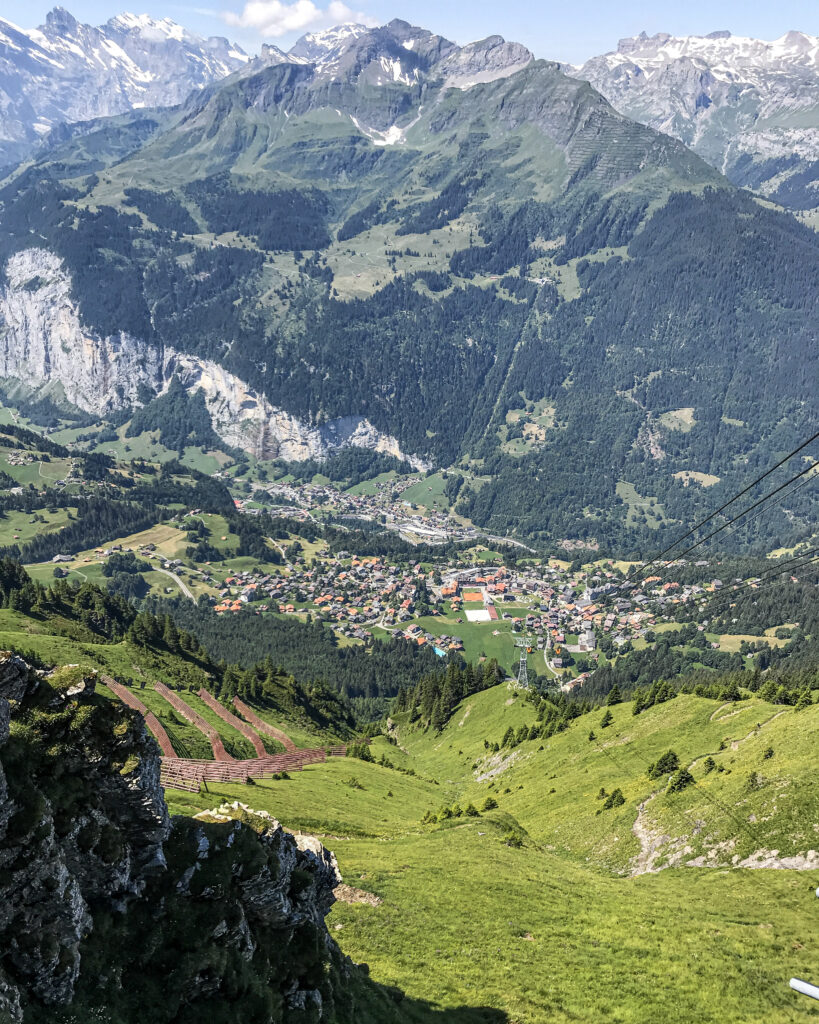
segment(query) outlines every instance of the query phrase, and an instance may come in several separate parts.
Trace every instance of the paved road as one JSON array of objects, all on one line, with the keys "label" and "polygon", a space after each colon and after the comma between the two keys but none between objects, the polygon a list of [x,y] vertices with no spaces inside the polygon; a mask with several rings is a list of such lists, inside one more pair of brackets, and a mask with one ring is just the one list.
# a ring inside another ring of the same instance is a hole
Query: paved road
[{"label": "paved road", "polygon": [[159,572],[173,579],[179,587],[183,594],[192,601],[196,600],[193,593],[177,574],[165,569],[154,567],[154,571]]},{"label": "paved road", "polygon": [[291,563],[288,559],[284,549],[277,541],[272,538],[268,538],[274,546],[278,551],[282,557],[286,566],[292,569],[293,567]]}]

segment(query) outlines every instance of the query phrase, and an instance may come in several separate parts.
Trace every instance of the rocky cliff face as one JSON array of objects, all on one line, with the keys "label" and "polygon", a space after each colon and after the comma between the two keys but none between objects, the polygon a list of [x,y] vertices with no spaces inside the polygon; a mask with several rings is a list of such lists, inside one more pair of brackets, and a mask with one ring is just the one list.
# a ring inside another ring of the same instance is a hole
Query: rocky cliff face
[{"label": "rocky cliff face", "polygon": [[224,814],[205,821],[169,819],[160,786],[158,750],[137,715],[94,694],[94,680],[67,668],[46,679],[16,656],[0,654],[0,1019],[18,1024],[62,1019],[60,1007],[69,1005],[74,1019],[96,1019],[101,1007],[116,1020],[163,1022],[193,1020],[199,1013],[223,1021],[354,1020],[344,983],[351,969],[329,937],[324,922],[340,878],[334,857],[316,842],[297,843],[275,820],[238,811],[244,822]]},{"label": "rocky cliff face", "polygon": [[0,297],[0,375],[33,384],[60,381],[69,402],[82,410],[102,415],[136,402],[142,386],[156,392],[162,385],[162,358],[158,351],[125,334],[101,339],[82,327],[71,293],[71,283],[57,256],[43,249],[28,249],[14,255],[6,265],[6,285]]},{"label": "rocky cliff face", "polygon": [[[3,796],[0,829],[0,1017],[4,1011],[16,1022],[23,1019],[21,1006],[31,997],[48,1006],[70,1001],[81,968],[80,943],[94,926],[90,904],[101,900],[119,911],[144,892],[150,874],[166,868],[162,847],[171,829],[159,781],[159,764],[154,745],[137,721],[112,717],[111,710],[89,702],[94,686],[67,676],[48,684],[17,657],[0,654],[0,791]],[[85,727],[71,744],[71,735],[77,725]]]},{"label": "rocky cliff face", "polygon": [[120,409],[140,404],[142,394],[162,394],[176,374],[188,391],[202,390],[214,429],[224,442],[263,458],[282,458],[292,461],[323,457],[348,447],[366,448],[405,459],[418,469],[428,468],[424,460],[403,454],[396,439],[380,432],[362,417],[344,417],[320,426],[309,425],[270,403],[241,380],[213,362],[165,348],[159,349],[125,333],[103,338],[83,326],[71,294],[71,282],[58,256],[44,249],[28,249],[12,255],[6,266],[6,285],[0,293],[0,377],[18,379],[29,385],[60,383],[67,401],[82,410],[102,416]]}]

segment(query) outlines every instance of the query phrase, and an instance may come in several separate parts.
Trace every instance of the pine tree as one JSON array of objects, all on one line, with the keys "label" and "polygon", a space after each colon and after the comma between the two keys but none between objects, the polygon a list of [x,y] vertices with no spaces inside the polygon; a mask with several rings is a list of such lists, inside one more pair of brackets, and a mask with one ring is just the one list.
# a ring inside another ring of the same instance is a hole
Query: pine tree
[{"label": "pine tree", "polygon": [[775,702],[777,691],[777,684],[771,679],[769,679],[761,686],[758,692],[759,697],[763,700],[770,703]]},{"label": "pine tree", "polygon": [[669,792],[679,792],[696,781],[686,767],[681,767],[671,778],[668,788]]},{"label": "pine tree", "polygon": [[607,697],[607,706],[613,706],[621,703],[622,699],[620,690],[616,682],[615,682]]},{"label": "pine tree", "polygon": [[446,715],[442,706],[440,698],[434,702],[430,718],[430,725],[433,730],[440,733],[446,722]]},{"label": "pine tree", "polygon": [[180,640],[178,630],[173,620],[170,616],[166,616],[163,631],[163,643],[167,650],[172,653],[178,653],[180,648]]},{"label": "pine tree", "polygon": [[649,777],[653,779],[657,779],[664,775],[674,771],[679,767],[679,759],[677,754],[672,750],[668,750],[654,763],[649,765],[648,770]]}]

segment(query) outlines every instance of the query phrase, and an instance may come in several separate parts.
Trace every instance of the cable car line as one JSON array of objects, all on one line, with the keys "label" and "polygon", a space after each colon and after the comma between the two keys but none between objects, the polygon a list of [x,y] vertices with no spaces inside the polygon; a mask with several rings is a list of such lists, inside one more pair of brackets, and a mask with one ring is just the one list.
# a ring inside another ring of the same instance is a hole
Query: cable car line
[{"label": "cable car line", "polygon": [[[684,541],[693,535],[698,530],[712,520],[732,504],[751,490],[759,483],[812,443],[819,438],[819,430],[814,435],[800,445],[713,512],[699,522],[683,535],[655,556],[648,563],[636,570],[625,579],[623,586],[635,576],[645,571]],[[753,509],[756,505],[745,511]],[[806,472],[810,472],[811,466]]]}]

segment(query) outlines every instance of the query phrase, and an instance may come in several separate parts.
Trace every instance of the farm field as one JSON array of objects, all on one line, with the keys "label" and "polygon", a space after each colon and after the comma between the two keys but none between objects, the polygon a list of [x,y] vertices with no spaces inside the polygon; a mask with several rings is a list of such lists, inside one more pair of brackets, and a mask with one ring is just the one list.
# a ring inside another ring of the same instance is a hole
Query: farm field
[{"label": "farm field", "polygon": [[764,635],[760,636],[745,634],[722,634],[716,638],[721,650],[731,652],[738,651],[744,641],[755,645],[761,640],[767,643],[770,647],[775,648],[784,646],[788,641],[771,635],[766,631]]},{"label": "farm field", "polygon": [[397,474],[393,471],[389,471],[375,476],[368,480],[364,481],[349,488],[347,493],[353,495],[373,495],[377,493],[379,484],[386,483],[395,479]]},{"label": "farm field", "polygon": [[449,506],[449,502],[444,492],[445,481],[441,473],[436,473],[426,477],[422,477],[405,489],[401,494],[401,500],[432,509],[446,510]]},{"label": "farm field", "polygon": [[[149,529],[137,533],[111,539],[103,547],[121,546],[123,550],[138,551],[147,545],[155,544],[156,554],[164,559],[172,559],[183,555],[188,542],[183,531],[174,525],[161,523]],[[67,572],[69,579],[76,579],[82,582],[90,581],[104,586],[105,578],[101,570],[107,558],[96,553],[96,549],[88,549],[76,553],[70,560],[60,563],[60,568]],[[158,568],[144,573],[144,577],[152,592],[161,596],[181,593],[176,581]],[[48,562],[27,564],[26,569],[34,579],[45,585],[53,582],[55,565],[49,560]],[[188,586],[196,596],[202,593],[213,593],[212,589],[182,570],[186,574]]]},{"label": "farm field", "polygon": [[69,523],[69,514],[76,516],[77,510],[76,505],[52,509],[43,509],[31,514],[12,510],[5,512],[0,519],[0,547],[16,544],[22,545],[39,535],[61,529]]},{"label": "farm field", "polygon": [[49,457],[47,462],[35,457],[33,461],[20,465],[14,464],[10,457],[9,449],[0,449],[0,470],[6,473],[14,479],[18,485],[25,486],[32,484],[36,487],[41,487],[52,485],[58,481],[67,478],[71,469],[71,459]]}]

